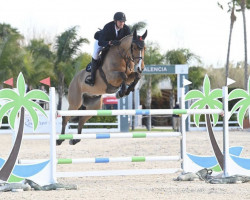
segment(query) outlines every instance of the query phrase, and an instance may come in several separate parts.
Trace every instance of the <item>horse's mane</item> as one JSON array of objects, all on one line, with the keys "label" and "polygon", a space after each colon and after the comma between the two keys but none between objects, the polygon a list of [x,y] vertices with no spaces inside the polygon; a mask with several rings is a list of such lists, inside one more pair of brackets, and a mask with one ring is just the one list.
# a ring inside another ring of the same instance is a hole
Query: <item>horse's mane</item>
[{"label": "horse's mane", "polygon": [[131,47],[133,36],[131,33],[130,35],[128,35],[124,37],[120,40],[121,42],[120,46],[125,49],[127,49]]},{"label": "horse's mane", "polygon": [[133,36],[131,33],[130,35],[128,35],[122,38],[121,41],[122,42],[124,40],[126,40]]}]

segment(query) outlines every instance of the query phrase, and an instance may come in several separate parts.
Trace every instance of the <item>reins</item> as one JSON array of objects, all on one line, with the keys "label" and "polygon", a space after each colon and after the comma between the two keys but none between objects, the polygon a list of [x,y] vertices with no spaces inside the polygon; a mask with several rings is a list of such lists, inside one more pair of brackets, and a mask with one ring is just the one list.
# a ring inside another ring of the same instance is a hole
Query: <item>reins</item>
[{"label": "reins", "polygon": [[[141,63],[142,60],[144,60],[142,56],[142,49],[144,49],[140,47],[136,42],[137,41],[132,41],[132,43],[130,49],[127,49],[125,53],[125,57],[123,54],[124,50],[124,48],[122,53],[121,50],[119,49],[121,49],[119,45],[118,48],[118,52],[120,56],[120,57],[124,59],[126,63],[126,70],[125,72],[126,74],[128,67],[131,71],[130,61],[132,61],[135,65],[135,60],[139,59],[138,63]],[[133,54],[133,43],[135,43],[137,45],[140,50],[140,56],[135,57]],[[129,53],[128,51],[130,50],[130,55],[128,55]],[[141,73],[141,68],[140,71]]]}]

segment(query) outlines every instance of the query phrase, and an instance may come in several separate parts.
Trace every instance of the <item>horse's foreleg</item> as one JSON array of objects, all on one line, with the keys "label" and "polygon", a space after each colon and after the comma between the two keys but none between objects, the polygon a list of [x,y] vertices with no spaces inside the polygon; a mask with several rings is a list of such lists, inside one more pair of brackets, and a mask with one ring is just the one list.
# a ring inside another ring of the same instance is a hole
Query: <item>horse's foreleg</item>
[{"label": "horse's foreleg", "polygon": [[126,83],[124,82],[122,82],[120,89],[116,94],[116,98],[118,99],[123,97],[125,95],[126,91]]},{"label": "horse's foreleg", "polygon": [[134,82],[135,78],[136,80],[137,72],[131,72],[133,73],[129,74],[128,78],[126,80],[126,84],[129,85],[133,82]]},{"label": "horse's foreleg", "polygon": [[133,92],[135,88],[136,84],[137,84],[141,77],[141,74],[137,72],[135,72],[135,76],[134,80],[129,86],[127,89],[125,94],[126,96],[130,94],[131,90]]},{"label": "horse's foreleg", "polygon": [[[70,117],[68,116],[63,116],[62,119],[62,125],[61,134],[65,134],[65,130],[68,120],[69,122]],[[59,145],[61,145],[64,140],[56,140],[56,144]]]}]

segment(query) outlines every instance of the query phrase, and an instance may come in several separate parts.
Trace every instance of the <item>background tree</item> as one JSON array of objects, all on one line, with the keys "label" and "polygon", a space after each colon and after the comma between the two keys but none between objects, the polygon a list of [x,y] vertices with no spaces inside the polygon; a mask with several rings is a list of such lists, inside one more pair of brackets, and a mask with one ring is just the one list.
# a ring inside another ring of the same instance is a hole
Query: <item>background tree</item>
[{"label": "background tree", "polygon": [[19,72],[23,70],[24,65],[23,64],[23,57],[25,53],[25,52],[21,45],[23,38],[23,37],[15,28],[11,27],[11,25],[3,23],[4,24],[0,24],[0,81],[1,83],[6,80],[12,77],[17,77]]},{"label": "background tree", "polygon": [[[166,53],[165,57],[166,63],[172,65],[181,64],[185,64],[189,63],[194,60],[201,62],[199,56],[198,56],[193,53],[188,49],[181,48],[176,50],[171,50]],[[177,76],[175,75],[168,75],[169,79],[171,80],[172,90],[171,94],[172,98],[170,98],[170,107],[173,108],[175,101],[175,95],[177,88]]]},{"label": "background tree", "polygon": [[139,31],[143,29],[147,26],[147,23],[143,22],[139,21],[141,22],[137,22],[131,25],[128,25],[131,31],[131,33],[133,33],[135,29],[136,30]]},{"label": "background tree", "polygon": [[57,109],[61,111],[62,103],[62,98],[64,93],[65,77],[65,76],[69,75],[72,76],[72,61],[73,59],[77,54],[81,45],[84,43],[89,43],[89,40],[85,38],[78,37],[77,32],[77,27],[75,26],[64,32],[56,38],[56,42],[55,46],[56,50],[56,58],[54,66],[55,73],[57,77],[58,86],[57,89],[59,97]]},{"label": "background tree", "polygon": [[[65,84],[68,86],[76,73],[77,73],[81,70],[86,68],[89,63],[91,62],[92,57],[89,53],[83,52],[85,53],[82,53],[72,60],[72,64],[73,68],[71,66],[70,69],[71,71],[69,72],[67,76],[65,76]],[[65,88],[65,92],[67,93],[67,91]]]},{"label": "background tree", "polygon": [[[242,62],[236,63],[238,64],[229,63],[229,77],[236,81],[236,82],[230,85],[229,87],[232,88],[244,88],[244,79],[241,77],[244,77],[244,71],[243,64]],[[224,76],[225,74],[225,68],[213,68],[212,66],[208,68],[207,67],[206,72],[210,78],[211,82],[211,87],[214,88],[221,88],[224,86],[225,82]]]},{"label": "background tree", "polygon": [[32,85],[35,89],[36,88],[41,84],[37,80],[41,80],[49,76],[53,80],[55,80],[54,69],[54,65],[53,63],[55,56],[53,53],[50,49],[51,48],[51,44],[45,44],[44,40],[42,39],[32,39],[26,47],[26,54],[24,58],[24,64],[29,71],[29,74],[27,82],[28,85]]},{"label": "background tree", "polygon": [[244,76],[245,74],[244,79],[244,89],[247,90],[248,88],[247,89],[248,81],[248,67],[247,60],[248,62],[247,53],[247,32],[246,23],[245,8],[250,9],[250,0],[237,0],[237,5],[241,8],[236,10],[237,11],[241,11],[242,13],[243,23],[244,39]]},{"label": "background tree", "polygon": [[199,90],[202,86],[204,78],[206,73],[206,69],[205,69],[202,67],[197,66],[199,67],[192,66],[194,67],[189,67],[188,78],[188,79],[193,83],[189,85],[189,90],[197,89]]},{"label": "background tree", "polygon": [[[165,78],[167,77],[163,75],[144,75],[142,81],[142,86],[140,92],[141,99],[145,100],[142,102],[145,106],[146,110],[151,108],[152,96],[152,91],[154,95],[158,94],[159,96],[160,92],[157,86],[159,82]],[[158,44],[150,42],[147,42],[146,47],[147,48],[145,52],[144,59],[145,64],[148,65],[158,65],[163,64],[164,58],[164,57],[160,52],[160,48]],[[146,125],[147,129],[151,131],[151,116],[147,116]]]},{"label": "background tree", "polygon": [[[230,19],[230,27],[229,36],[228,45],[227,56],[225,70],[226,68],[225,73],[225,85],[227,85],[227,78],[229,75],[229,61],[230,53],[231,43],[233,27],[235,20],[236,22],[235,10],[235,6],[236,0],[230,0],[228,3],[228,11],[226,12],[231,12]],[[222,9],[224,9],[223,5],[218,2],[218,6]]]}]

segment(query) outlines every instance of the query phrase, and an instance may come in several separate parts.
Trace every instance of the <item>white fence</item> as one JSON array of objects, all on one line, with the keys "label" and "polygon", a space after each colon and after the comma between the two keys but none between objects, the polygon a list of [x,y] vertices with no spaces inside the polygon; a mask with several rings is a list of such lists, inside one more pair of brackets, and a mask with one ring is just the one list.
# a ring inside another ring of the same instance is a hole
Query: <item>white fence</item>
[{"label": "white fence", "polygon": [[[27,114],[25,115],[24,132],[26,134],[38,134],[36,133],[43,134],[48,134],[48,131],[50,127],[49,123],[48,118],[41,114],[39,114],[39,120],[37,129],[34,132],[33,127],[33,123],[30,116]],[[117,121],[118,122],[112,123],[85,123],[86,126],[99,126],[100,128],[84,128],[82,132],[86,133],[101,132],[119,132],[120,130],[120,119],[118,116]],[[66,133],[71,133],[69,134],[77,133],[77,123],[68,123],[66,129]],[[10,128],[9,124],[1,124],[0,134],[9,134],[13,133],[12,129]],[[60,134],[61,130],[62,118],[60,117],[56,119],[56,132]],[[114,128],[101,128],[101,125],[105,127],[114,126]],[[49,115],[49,111],[47,109],[46,113],[48,117]]]}]

